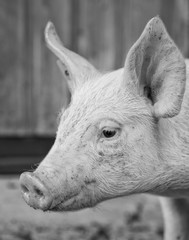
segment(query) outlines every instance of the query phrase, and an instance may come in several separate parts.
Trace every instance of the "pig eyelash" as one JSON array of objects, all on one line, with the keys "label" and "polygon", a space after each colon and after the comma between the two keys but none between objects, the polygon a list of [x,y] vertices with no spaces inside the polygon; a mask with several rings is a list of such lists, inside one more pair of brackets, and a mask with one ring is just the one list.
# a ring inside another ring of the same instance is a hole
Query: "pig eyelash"
[{"label": "pig eyelash", "polygon": [[106,138],[113,138],[117,133],[117,131],[115,130],[104,129],[102,132],[102,136]]},{"label": "pig eyelash", "polygon": [[[103,139],[105,139],[109,141],[115,140],[115,138],[117,138],[120,134],[121,129],[115,128],[110,128],[106,127],[102,129],[101,132],[100,138]],[[111,132],[113,133],[111,136]]]}]

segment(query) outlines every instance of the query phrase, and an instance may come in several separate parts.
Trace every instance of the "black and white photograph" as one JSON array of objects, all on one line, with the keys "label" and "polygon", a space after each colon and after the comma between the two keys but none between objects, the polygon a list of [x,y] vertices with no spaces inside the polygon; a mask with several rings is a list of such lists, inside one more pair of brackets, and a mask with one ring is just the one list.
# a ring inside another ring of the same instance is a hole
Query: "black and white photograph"
[{"label": "black and white photograph", "polygon": [[189,240],[189,0],[0,0],[0,240]]}]

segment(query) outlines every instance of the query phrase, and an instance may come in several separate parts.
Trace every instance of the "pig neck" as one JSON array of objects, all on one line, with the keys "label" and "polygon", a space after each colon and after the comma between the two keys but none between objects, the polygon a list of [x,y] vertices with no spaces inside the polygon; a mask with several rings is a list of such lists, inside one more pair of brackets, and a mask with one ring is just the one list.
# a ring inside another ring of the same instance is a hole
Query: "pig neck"
[{"label": "pig neck", "polygon": [[172,198],[160,198],[163,210],[163,214],[165,226],[165,234],[164,238],[167,240],[177,239],[181,239],[185,240],[188,239],[189,233],[189,218],[188,214],[189,208],[189,145],[189,79],[187,78],[186,84],[186,88],[182,105],[181,111],[178,115],[173,118],[160,120],[158,126],[160,133],[160,138],[162,149],[161,151],[163,164],[167,165],[168,167],[162,171],[162,176],[167,180],[163,181],[159,178],[160,185],[164,186],[162,190],[159,195],[174,197]]},{"label": "pig neck", "polygon": [[160,119],[158,123],[158,137],[157,141],[159,145],[159,149],[161,157],[161,164],[162,170],[160,174],[163,179],[167,179],[167,185],[171,185],[172,192],[169,194],[175,196],[178,194],[178,196],[189,197],[189,80],[187,77],[186,88],[183,101],[182,106],[180,113],[176,116],[172,118]]}]

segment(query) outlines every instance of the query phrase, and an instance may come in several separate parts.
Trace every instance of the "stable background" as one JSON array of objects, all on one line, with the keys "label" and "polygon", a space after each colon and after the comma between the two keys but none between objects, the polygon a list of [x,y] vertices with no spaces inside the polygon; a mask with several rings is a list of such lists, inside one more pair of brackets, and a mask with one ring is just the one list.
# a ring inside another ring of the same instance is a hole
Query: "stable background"
[{"label": "stable background", "polygon": [[18,174],[26,170],[35,168],[35,164],[39,163],[47,153],[54,142],[57,125],[57,116],[62,106],[66,104],[69,95],[65,82],[56,65],[56,58],[47,48],[44,41],[44,29],[49,19],[54,23],[65,46],[85,57],[99,69],[110,70],[122,67],[127,53],[133,43],[137,40],[150,18],[159,15],[164,22],[169,33],[180,49],[185,57],[189,57],[189,0],[0,0],[0,240],[19,240],[88,239],[92,240],[99,239],[126,239],[130,240],[141,239],[162,239],[163,233],[163,225],[160,207],[156,198],[142,195],[113,200],[102,204],[93,210],[85,210],[75,213],[58,214],[35,211],[27,206],[21,198],[18,181]]}]

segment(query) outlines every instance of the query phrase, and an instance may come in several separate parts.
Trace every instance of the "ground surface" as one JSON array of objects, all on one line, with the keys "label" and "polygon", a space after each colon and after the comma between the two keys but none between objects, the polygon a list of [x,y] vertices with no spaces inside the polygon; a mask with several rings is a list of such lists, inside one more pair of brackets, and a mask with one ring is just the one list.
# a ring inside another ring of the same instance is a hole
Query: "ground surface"
[{"label": "ground surface", "polygon": [[18,182],[18,176],[13,177],[0,177],[0,240],[110,240],[123,240],[158,240],[162,239],[163,231],[163,227],[161,211],[157,198],[146,195],[138,195],[130,197],[117,199],[105,202],[93,209],[81,210],[83,211],[68,213],[42,213],[44,212],[34,210],[26,205],[22,199],[20,194]]}]

